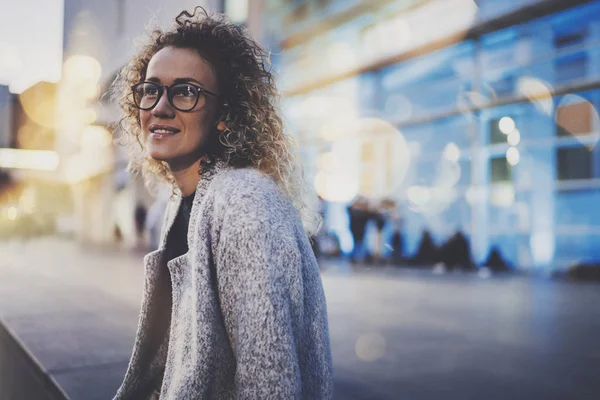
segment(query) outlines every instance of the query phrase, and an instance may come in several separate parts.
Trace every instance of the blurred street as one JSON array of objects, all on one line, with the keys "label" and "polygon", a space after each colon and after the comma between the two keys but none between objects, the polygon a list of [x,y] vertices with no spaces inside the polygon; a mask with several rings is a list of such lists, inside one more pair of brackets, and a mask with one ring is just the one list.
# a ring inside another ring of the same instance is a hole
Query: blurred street
[{"label": "blurred street", "polygon": [[[0,8],[0,316],[0,400],[64,400],[58,386],[73,399],[111,399],[124,377],[135,338],[143,286],[143,252],[135,249],[158,247],[166,204],[176,188],[185,192],[171,169],[183,159],[198,162],[207,150],[233,148],[230,165],[247,163],[278,179],[285,171],[302,172],[305,182],[277,182],[298,190],[291,200],[322,216],[322,229],[314,236],[313,251],[325,258],[320,261],[327,300],[335,377],[335,400],[372,399],[511,400],[600,399],[600,100],[600,0],[43,0],[4,1]],[[178,27],[183,50],[195,49],[215,74],[215,85],[195,74],[178,73],[179,57],[169,66],[170,76],[153,73],[149,65],[162,44],[156,30]],[[188,27],[213,35],[197,6],[230,19],[229,32],[243,32],[266,52],[237,51],[235,39],[213,51],[213,40],[192,41]],[[156,140],[174,137],[142,123],[144,114],[174,121],[167,131],[190,139],[157,157],[153,150]],[[206,106],[218,129],[207,134],[177,127],[190,119]],[[250,53],[260,63],[261,86],[238,70],[251,66]],[[286,137],[293,138],[295,167],[284,165],[291,156],[271,156],[288,147]],[[158,170],[170,171],[164,184],[148,185]],[[188,105],[174,99],[173,87],[187,90]],[[136,168],[156,157],[161,168]],[[162,95],[167,112],[155,114]],[[183,206],[179,216],[193,216]],[[197,22],[180,22],[192,14]],[[276,108],[277,118],[264,116]]]},{"label": "blurred street", "polygon": [[[597,378],[600,361],[600,286],[596,284],[578,284],[517,276],[482,279],[470,274],[434,275],[430,272],[395,269],[386,267],[352,267],[342,262],[325,262],[323,277],[328,302],[336,384],[336,399],[598,399],[600,384]],[[0,243],[0,317],[72,399],[109,399],[114,394],[125,372],[133,341],[141,298],[142,280],[142,254],[83,248],[59,239],[41,239],[27,243]]]}]

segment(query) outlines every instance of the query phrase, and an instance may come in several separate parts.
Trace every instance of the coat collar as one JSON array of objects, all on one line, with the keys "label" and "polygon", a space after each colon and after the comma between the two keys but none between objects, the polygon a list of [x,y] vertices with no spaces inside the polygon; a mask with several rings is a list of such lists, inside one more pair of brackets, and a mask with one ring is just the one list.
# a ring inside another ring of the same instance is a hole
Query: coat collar
[{"label": "coat collar", "polygon": [[[219,159],[203,168],[200,173],[200,178],[195,193],[190,217],[188,233],[188,243],[191,243],[191,237],[190,233],[196,224],[198,213],[198,209],[212,181],[219,173],[231,168],[226,161]],[[165,248],[168,235],[173,225],[181,204],[182,196],[178,190],[171,198],[167,206],[166,215],[164,223],[163,233],[160,242],[160,248]]]}]

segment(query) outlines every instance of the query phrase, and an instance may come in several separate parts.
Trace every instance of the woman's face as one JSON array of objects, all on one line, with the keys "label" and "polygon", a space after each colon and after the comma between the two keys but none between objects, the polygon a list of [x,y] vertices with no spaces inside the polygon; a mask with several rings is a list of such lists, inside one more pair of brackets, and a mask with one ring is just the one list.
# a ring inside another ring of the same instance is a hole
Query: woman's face
[{"label": "woman's face", "polygon": [[[216,114],[218,107],[218,99],[209,95],[200,94],[200,98],[195,108],[187,112],[179,111],[170,104],[165,90],[156,106],[150,110],[140,110],[140,121],[144,142],[149,156],[157,160],[167,162],[173,170],[188,168],[203,155],[203,147],[214,128]],[[213,93],[218,93],[217,80],[210,66],[194,49],[167,47],[157,52],[151,59],[148,65],[145,82],[152,82],[162,85],[170,86],[176,83],[190,83],[201,87]]]}]

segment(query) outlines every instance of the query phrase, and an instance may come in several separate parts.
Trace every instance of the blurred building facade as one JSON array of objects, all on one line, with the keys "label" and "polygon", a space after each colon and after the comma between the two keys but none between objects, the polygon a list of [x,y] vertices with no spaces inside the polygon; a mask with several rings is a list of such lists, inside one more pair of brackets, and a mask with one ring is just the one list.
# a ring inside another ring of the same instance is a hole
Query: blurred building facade
[{"label": "blurred building facade", "polygon": [[8,89],[8,86],[0,85],[0,147],[8,147],[10,140],[10,131],[12,126],[11,117],[11,108],[10,104],[12,100],[12,96]]},{"label": "blurred building facade", "polygon": [[[13,96],[9,91],[8,86],[0,85],[0,148],[5,148],[9,147],[11,139],[12,121],[12,108]],[[6,184],[8,179],[8,174],[0,169],[0,186]]]},{"label": "blurred building facade", "polygon": [[482,264],[494,246],[517,268],[561,268],[578,261],[600,261],[600,164],[598,108],[600,101],[600,1],[526,0],[443,0],[425,1],[355,0],[267,1],[264,40],[272,48],[283,96],[283,108],[291,132],[297,136],[306,171],[321,196],[332,203],[328,225],[343,238],[348,236],[344,205],[359,193],[373,199],[391,198],[397,203],[403,220],[404,251],[410,255],[416,251],[423,232],[428,230],[439,245],[457,230],[468,236],[475,261]]}]

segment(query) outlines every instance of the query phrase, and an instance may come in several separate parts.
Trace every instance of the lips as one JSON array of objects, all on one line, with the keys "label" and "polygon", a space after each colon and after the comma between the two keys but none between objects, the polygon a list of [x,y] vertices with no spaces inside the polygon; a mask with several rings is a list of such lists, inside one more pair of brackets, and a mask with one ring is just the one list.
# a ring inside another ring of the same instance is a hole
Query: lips
[{"label": "lips", "polygon": [[171,135],[180,132],[180,129],[167,125],[156,124],[152,124],[151,126],[150,124],[149,130],[150,134],[163,135]]}]

